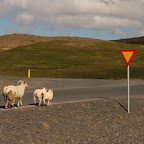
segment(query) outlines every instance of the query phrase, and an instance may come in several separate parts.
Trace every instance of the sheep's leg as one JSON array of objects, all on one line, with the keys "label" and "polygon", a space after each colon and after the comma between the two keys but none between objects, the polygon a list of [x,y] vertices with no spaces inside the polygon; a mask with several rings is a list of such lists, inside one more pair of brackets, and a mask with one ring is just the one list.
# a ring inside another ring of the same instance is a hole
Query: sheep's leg
[{"label": "sheep's leg", "polygon": [[22,107],[22,98],[20,98],[20,104]]},{"label": "sheep's leg", "polygon": [[52,105],[51,101],[50,104],[51,105]]},{"label": "sheep's leg", "polygon": [[13,99],[11,103],[11,104],[14,108],[15,100],[16,99]]},{"label": "sheep's leg", "polygon": [[45,104],[45,99],[43,99],[43,104]]},{"label": "sheep's leg", "polygon": [[11,103],[11,105],[15,108],[17,108],[13,105],[15,104],[15,99],[13,99]]},{"label": "sheep's leg", "polygon": [[9,104],[9,100],[7,98],[5,108],[7,109]]},{"label": "sheep's leg", "polygon": [[18,103],[17,105],[19,108],[20,104],[20,98],[18,98]]},{"label": "sheep's leg", "polygon": [[14,104],[15,103],[11,102],[11,105],[14,106]]},{"label": "sheep's leg", "polygon": [[8,101],[8,108],[12,108],[11,107],[9,103]]},{"label": "sheep's leg", "polygon": [[48,99],[47,106],[51,105],[50,104],[49,100]]},{"label": "sheep's leg", "polygon": [[34,102],[36,105],[36,97],[34,95]]},{"label": "sheep's leg", "polygon": [[39,99],[39,107],[41,104],[41,99]]}]

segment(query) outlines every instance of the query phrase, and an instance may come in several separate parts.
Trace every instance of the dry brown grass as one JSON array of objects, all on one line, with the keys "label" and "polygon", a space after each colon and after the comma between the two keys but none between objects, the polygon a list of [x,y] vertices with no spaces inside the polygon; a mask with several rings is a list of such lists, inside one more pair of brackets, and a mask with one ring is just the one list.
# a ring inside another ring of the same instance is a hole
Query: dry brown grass
[{"label": "dry brown grass", "polygon": [[[71,37],[51,37],[39,36],[24,34],[9,34],[11,35],[6,35],[0,36],[0,49],[5,50],[6,50],[18,47],[19,46],[24,46],[29,45],[40,42],[46,42],[54,40],[67,40],[67,38],[70,40],[70,42],[65,44],[67,46],[79,46],[78,43],[72,42],[74,40],[81,41],[79,42],[83,43],[83,46],[85,46],[85,44],[89,45],[94,44],[95,41],[96,43],[96,39],[94,42],[93,39],[87,38]],[[103,40],[99,40],[97,41],[102,41]]]},{"label": "dry brown grass", "polygon": [[42,127],[46,129],[49,129],[49,124],[45,122],[42,122]]},{"label": "dry brown grass", "polygon": [[12,34],[10,35],[6,35],[0,36],[0,49],[6,50],[17,47],[18,46],[23,46],[33,44],[39,42],[43,42],[48,41],[49,38],[47,37],[43,37],[30,35],[24,34]]}]

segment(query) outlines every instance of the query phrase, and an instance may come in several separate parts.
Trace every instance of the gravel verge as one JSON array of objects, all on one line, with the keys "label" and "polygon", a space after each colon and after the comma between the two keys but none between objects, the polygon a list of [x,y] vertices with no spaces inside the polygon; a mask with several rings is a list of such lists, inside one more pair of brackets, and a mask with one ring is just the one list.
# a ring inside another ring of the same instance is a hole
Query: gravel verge
[{"label": "gravel verge", "polygon": [[131,98],[131,112],[129,115],[126,110],[127,108],[127,98],[120,98],[118,99],[102,99],[95,101],[91,101],[69,104],[60,104],[49,106],[51,107],[43,106],[40,107],[36,106],[31,108],[19,109],[15,109],[3,111],[0,111],[0,143],[6,144],[8,143],[15,144],[13,143],[24,144],[35,144],[39,143],[46,144],[102,144],[100,143],[109,144],[127,144],[125,143],[134,144],[144,144],[144,134],[143,136],[144,128],[144,98]]}]

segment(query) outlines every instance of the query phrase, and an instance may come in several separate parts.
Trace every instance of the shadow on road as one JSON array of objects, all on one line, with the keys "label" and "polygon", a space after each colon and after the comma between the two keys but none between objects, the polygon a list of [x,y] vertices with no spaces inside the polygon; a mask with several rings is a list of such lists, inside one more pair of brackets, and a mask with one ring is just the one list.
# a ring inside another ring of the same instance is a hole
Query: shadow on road
[{"label": "shadow on road", "polygon": [[[8,109],[11,108],[9,109],[17,107],[16,103],[13,107],[11,104],[8,108]],[[0,105],[0,109],[5,109],[5,105],[2,105],[1,107]]]},{"label": "shadow on road", "polygon": [[6,107],[4,106],[0,106],[0,110],[2,108],[3,109]]},{"label": "shadow on road", "polygon": [[[35,103],[37,104],[29,104],[27,105],[35,106],[39,106],[39,104],[40,103]],[[46,104],[41,104],[40,106],[46,106]]]},{"label": "shadow on road", "polygon": [[33,106],[37,106],[39,104],[27,104]]}]

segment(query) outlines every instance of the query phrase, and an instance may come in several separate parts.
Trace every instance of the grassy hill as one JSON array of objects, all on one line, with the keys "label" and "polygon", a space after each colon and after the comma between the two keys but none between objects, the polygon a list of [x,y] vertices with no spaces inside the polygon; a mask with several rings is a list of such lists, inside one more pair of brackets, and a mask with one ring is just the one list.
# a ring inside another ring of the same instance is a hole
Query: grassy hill
[{"label": "grassy hill", "polygon": [[127,74],[127,68],[125,63],[120,54],[119,49],[137,49],[136,53],[130,65],[130,78],[144,78],[144,45],[134,45],[105,41],[94,39],[83,38],[71,37],[55,37],[49,39],[49,40],[45,42],[40,42],[33,44],[25,46],[18,46],[17,48],[6,50],[0,50],[0,76],[27,76],[28,69],[31,69],[31,77],[43,77],[66,78],[81,78],[114,79],[119,79],[126,78]]},{"label": "grassy hill", "polygon": [[133,44],[144,45],[144,36],[140,37],[130,38],[117,40],[111,40],[115,42],[122,43]]},{"label": "grassy hill", "polygon": [[[49,37],[39,36],[24,34],[9,34],[11,35],[6,35],[0,36],[0,49],[6,50],[9,49],[16,48],[18,46],[24,46],[40,42],[45,42],[50,41],[55,39],[55,37]],[[61,39],[61,37],[60,37],[57,39]]]}]

